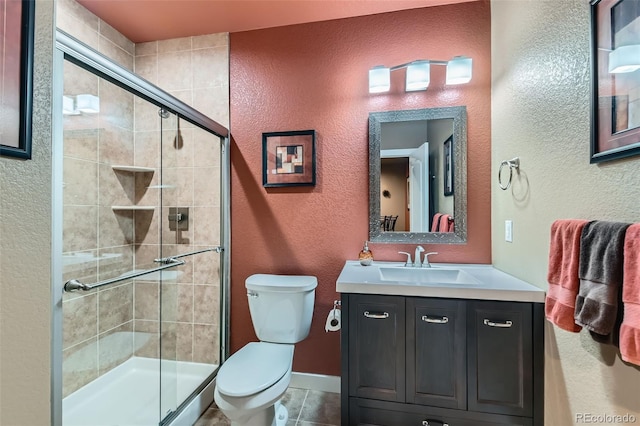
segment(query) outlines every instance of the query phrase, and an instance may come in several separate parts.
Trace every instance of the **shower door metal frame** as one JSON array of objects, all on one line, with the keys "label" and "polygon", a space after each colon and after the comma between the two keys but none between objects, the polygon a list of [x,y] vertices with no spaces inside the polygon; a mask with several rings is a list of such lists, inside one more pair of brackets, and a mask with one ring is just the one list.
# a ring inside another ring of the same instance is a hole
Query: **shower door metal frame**
[{"label": "shower door metal frame", "polygon": [[[53,87],[53,129],[52,224],[52,327],[51,386],[52,398],[51,425],[62,426],[62,297],[64,290],[62,263],[63,214],[62,191],[63,152],[59,146],[63,139],[63,123],[62,107],[63,85],[63,63],[67,60],[100,77],[159,107],[164,108],[200,128],[220,138],[221,161],[220,166],[221,179],[220,216],[220,281],[221,292],[220,313],[220,365],[229,357],[230,279],[230,134],[228,129],[175,97],[135,74],[117,64],[60,29],[56,29],[56,48],[54,52]],[[167,424],[217,375],[218,367],[210,377],[194,391],[192,395],[180,404],[172,415],[164,419],[160,419],[160,424]]]}]

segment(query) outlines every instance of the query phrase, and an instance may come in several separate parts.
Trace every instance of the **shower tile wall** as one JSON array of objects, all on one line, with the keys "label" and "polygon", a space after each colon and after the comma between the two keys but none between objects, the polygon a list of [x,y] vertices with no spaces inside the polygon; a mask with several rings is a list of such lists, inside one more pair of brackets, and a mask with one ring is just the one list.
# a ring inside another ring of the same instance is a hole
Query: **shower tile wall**
[{"label": "shower tile wall", "polygon": [[[161,215],[154,215],[149,225],[138,221],[136,225],[136,262],[148,262],[157,252],[157,246],[161,232],[165,256],[197,250],[219,244],[220,214],[220,157],[219,144],[215,137],[184,121],[177,123],[174,117],[162,121],[163,142],[162,151],[163,171],[162,184],[170,187],[163,190],[163,204],[166,206]],[[220,295],[218,254],[206,253],[188,258],[188,264],[175,270],[180,272],[174,280],[165,280],[161,287],[157,282],[136,281],[135,330],[158,329],[157,321],[162,321],[162,358],[218,364],[219,349],[219,305]],[[136,44],[135,72],[223,125],[228,126],[229,117],[228,98],[228,38],[227,33]],[[160,155],[160,147],[157,141],[160,130],[157,110],[136,101],[135,118],[135,165],[153,167]],[[137,180],[136,199],[140,205],[153,205],[157,203],[158,193],[146,188],[159,185],[159,174],[154,174],[150,181]],[[177,232],[168,230],[168,207],[189,207],[189,230]],[[146,346],[137,352],[142,356],[157,356],[157,346]],[[160,298],[162,302],[161,318],[157,317]],[[160,232],[158,220],[165,221]],[[178,127],[181,140],[176,138]]]},{"label": "shower tile wall", "polygon": [[[159,219],[166,220],[168,212],[113,212],[111,205],[159,205],[159,190],[147,187],[159,184],[159,123],[158,110],[123,90],[65,61],[65,95],[94,94],[100,97],[101,113],[94,115],[64,116],[64,230],[65,280],[75,278],[87,283],[115,276],[136,268],[147,267],[159,253]],[[165,280],[161,290],[157,281],[126,282],[86,293],[66,294],[64,298],[63,349],[63,392],[66,396],[132,356],[158,356],[159,300],[162,296],[163,358],[212,363],[218,363],[219,290],[217,254],[207,253],[190,259],[175,280]],[[220,123],[228,127],[228,36],[223,34],[140,44],[136,45],[73,0],[59,0],[57,11],[57,26],[125,67],[135,71]],[[165,205],[190,207],[190,230],[180,233],[165,231],[163,238],[174,243],[164,247],[163,255],[180,253],[218,244],[220,159],[217,138],[187,123],[179,123],[184,145],[179,151],[172,146],[177,126],[175,118],[163,121],[165,143],[163,165],[163,183],[177,186],[174,192],[164,190]],[[154,173],[115,172],[112,164],[147,166],[157,169]]]},{"label": "shower tile wall", "polygon": [[[64,62],[64,95],[92,94],[100,98],[100,114],[64,115],[63,220],[64,281],[74,278],[89,283],[116,276],[134,269],[134,223],[132,214],[116,215],[110,207],[115,204],[130,204],[135,194],[135,182],[112,169],[111,164],[132,164],[134,153],[133,95],[68,62]],[[125,361],[133,354],[133,282],[129,281],[88,293],[64,294],[63,303],[63,396],[69,394]],[[72,0],[60,0],[57,11],[58,27],[132,70],[134,44]]]}]

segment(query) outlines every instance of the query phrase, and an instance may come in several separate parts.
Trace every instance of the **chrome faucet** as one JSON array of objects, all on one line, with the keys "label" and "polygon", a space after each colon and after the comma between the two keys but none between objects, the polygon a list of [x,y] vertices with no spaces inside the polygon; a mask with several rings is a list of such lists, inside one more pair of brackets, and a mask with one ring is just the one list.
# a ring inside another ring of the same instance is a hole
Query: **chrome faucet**
[{"label": "chrome faucet", "polygon": [[407,259],[404,265],[406,267],[411,267],[412,265],[411,254],[407,252],[400,251],[397,253],[402,254],[403,254],[407,256]]},{"label": "chrome faucet", "polygon": [[425,251],[425,250],[422,246],[418,245],[415,250],[415,254],[413,266],[416,267],[420,267],[422,266],[421,257],[421,253]]},{"label": "chrome faucet", "polygon": [[437,252],[429,252],[424,254],[424,260],[422,266],[422,267],[427,268],[431,268],[432,266],[429,261],[428,258],[429,255],[434,255],[439,253]]},{"label": "chrome faucet", "polygon": [[428,256],[438,254],[437,252],[429,252],[424,254],[424,262],[421,261],[421,254],[426,250],[422,246],[418,245],[415,250],[415,257],[413,263],[412,261],[410,253],[401,251],[397,252],[400,254],[403,254],[407,256],[406,261],[404,265],[406,267],[418,267],[431,268],[432,266],[428,260]]}]

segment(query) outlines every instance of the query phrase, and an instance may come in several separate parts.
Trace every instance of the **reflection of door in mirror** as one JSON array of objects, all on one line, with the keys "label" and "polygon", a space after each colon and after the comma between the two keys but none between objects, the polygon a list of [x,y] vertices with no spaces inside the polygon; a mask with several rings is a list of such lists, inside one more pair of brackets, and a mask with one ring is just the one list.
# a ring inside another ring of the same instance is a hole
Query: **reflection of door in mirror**
[{"label": "reflection of door in mirror", "polygon": [[453,134],[453,119],[437,119],[382,123],[380,153],[381,163],[380,186],[380,208],[381,216],[394,215],[399,216],[394,232],[432,232],[431,225],[435,214],[447,214],[453,219],[454,197],[445,196],[444,168],[445,164],[443,144]]}]

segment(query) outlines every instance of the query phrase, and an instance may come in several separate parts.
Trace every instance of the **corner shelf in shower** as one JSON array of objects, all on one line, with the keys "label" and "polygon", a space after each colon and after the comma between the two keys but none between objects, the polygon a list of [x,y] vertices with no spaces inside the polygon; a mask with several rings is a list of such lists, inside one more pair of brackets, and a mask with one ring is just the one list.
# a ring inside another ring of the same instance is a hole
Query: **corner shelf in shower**
[{"label": "corner shelf in shower", "polygon": [[155,210],[155,206],[136,206],[133,205],[129,206],[112,206],[112,210],[117,211],[125,210],[130,211],[151,211]]},{"label": "corner shelf in shower", "polygon": [[119,165],[111,165],[112,169],[116,171],[123,171],[135,173],[154,173],[155,169],[154,168],[146,167],[135,166]]}]

